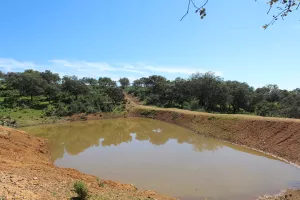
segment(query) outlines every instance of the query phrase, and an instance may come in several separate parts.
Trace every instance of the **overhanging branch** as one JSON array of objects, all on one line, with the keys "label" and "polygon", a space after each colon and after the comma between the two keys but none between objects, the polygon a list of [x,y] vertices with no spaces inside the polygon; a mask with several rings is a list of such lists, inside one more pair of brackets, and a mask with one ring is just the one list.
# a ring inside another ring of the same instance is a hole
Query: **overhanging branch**
[{"label": "overhanging branch", "polygon": [[[206,13],[204,8],[207,4],[209,0],[206,0],[204,4],[200,7],[196,6],[195,2],[193,1],[195,0],[188,0],[188,4],[187,11],[182,17],[180,21],[182,21],[188,14],[190,9],[190,5],[192,4],[196,10],[195,9],[195,13],[200,12],[200,15],[202,19],[205,15],[206,17]],[[201,11],[202,9],[202,13]]]}]

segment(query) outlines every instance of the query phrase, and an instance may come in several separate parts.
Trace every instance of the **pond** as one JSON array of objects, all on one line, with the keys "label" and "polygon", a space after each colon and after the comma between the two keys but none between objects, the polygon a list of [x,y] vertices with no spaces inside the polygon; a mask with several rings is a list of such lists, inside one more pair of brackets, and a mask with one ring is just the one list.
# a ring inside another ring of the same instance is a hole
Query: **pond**
[{"label": "pond", "polygon": [[23,128],[30,133],[41,137],[50,138],[51,144],[52,160],[56,166],[61,167],[74,168],[82,172],[95,175],[103,179],[113,180],[125,183],[132,183],[140,189],[147,189],[154,190],[160,193],[186,200],[194,200],[204,198],[216,200],[223,199],[234,200],[251,199],[267,193],[277,193],[282,189],[286,188],[299,187],[300,179],[300,170],[293,166],[252,150],[238,146],[203,137],[183,128],[156,120],[135,118],[116,119],[96,121],[74,122],[62,124],[54,124]]}]

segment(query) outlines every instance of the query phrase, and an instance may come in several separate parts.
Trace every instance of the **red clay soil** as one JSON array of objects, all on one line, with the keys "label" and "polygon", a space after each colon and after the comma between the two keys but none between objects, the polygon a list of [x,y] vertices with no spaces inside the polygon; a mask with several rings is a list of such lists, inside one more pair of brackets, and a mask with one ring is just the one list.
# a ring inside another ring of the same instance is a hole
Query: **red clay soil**
[{"label": "red clay soil", "polygon": [[170,200],[174,198],[161,196],[152,191],[138,191],[135,186],[128,184],[121,184],[113,181],[97,180],[97,177],[81,173],[77,170],[60,168],[54,166],[50,160],[49,153],[47,146],[47,141],[41,138],[34,137],[24,132],[9,128],[0,126],[0,199],[26,199],[30,200],[41,199],[45,200],[58,199],[69,199],[77,196],[72,190],[73,183],[77,180],[82,180],[87,184],[90,191],[91,197],[88,199],[137,199],[147,200],[155,199]]}]

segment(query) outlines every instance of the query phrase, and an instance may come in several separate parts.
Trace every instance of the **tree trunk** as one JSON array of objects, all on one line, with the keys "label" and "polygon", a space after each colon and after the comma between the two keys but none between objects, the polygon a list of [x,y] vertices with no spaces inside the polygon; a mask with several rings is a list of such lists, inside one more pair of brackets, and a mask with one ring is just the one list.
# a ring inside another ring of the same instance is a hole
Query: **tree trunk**
[{"label": "tree trunk", "polygon": [[29,95],[31,96],[31,101],[33,101],[33,95]]}]

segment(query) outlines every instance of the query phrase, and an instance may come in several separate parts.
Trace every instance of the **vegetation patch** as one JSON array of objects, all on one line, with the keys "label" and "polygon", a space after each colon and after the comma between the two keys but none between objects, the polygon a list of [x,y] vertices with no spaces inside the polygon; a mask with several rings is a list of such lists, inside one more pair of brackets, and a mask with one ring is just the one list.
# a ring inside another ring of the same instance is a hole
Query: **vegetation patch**
[{"label": "vegetation patch", "polygon": [[79,199],[82,200],[86,200],[88,198],[89,192],[87,187],[85,183],[81,181],[76,181],[73,185],[74,190],[77,194]]},{"label": "vegetation patch", "polygon": [[[68,116],[81,113],[89,114],[99,112],[112,112],[116,113],[125,111],[125,101],[122,89],[129,84],[126,78],[121,79],[121,87],[118,87],[117,83],[109,78],[105,77],[101,77],[97,80],[93,78],[85,77],[81,79],[75,76],[65,76],[61,78],[59,75],[48,70],[41,72],[33,70],[26,70],[23,72],[10,72],[4,73],[0,72],[0,124],[15,127],[18,125],[23,126],[35,124],[46,123],[57,121],[57,118]],[[81,117],[81,120],[85,120],[85,117]]]},{"label": "vegetation patch", "polygon": [[217,120],[217,117],[213,116],[210,116],[206,119],[211,120]]},{"label": "vegetation patch", "polygon": [[126,90],[129,94],[133,95],[142,101],[147,105],[151,105],[166,108],[176,108],[204,112],[230,114],[245,114],[275,117],[300,118],[300,88],[289,91],[281,89],[276,85],[272,85],[270,84],[263,87],[254,89],[254,87],[249,86],[247,83],[235,81],[226,81],[213,73],[209,72],[204,74],[198,73],[191,75],[188,79],[178,78],[174,80],[168,80],[164,77],[155,75],[147,77],[143,77],[134,81],[131,87],[126,88]]},{"label": "vegetation patch", "polygon": [[99,182],[99,187],[105,187],[105,183],[103,182]]}]

